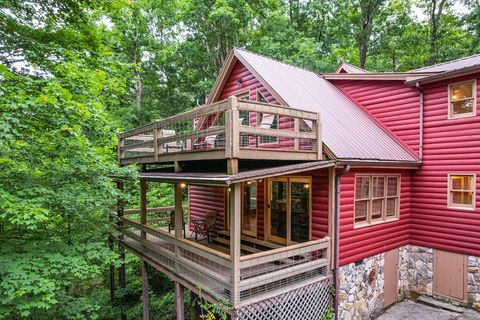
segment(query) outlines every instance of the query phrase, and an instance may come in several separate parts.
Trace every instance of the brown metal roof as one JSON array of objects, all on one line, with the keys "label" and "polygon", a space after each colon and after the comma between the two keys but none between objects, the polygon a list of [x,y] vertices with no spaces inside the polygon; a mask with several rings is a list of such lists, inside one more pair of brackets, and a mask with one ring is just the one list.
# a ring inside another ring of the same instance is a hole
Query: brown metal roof
[{"label": "brown metal roof", "polygon": [[465,68],[474,67],[472,66],[480,65],[480,54],[470,56],[450,61],[437,64],[430,66],[424,67],[417,69],[409,71],[411,72],[448,72]]},{"label": "brown metal roof", "polygon": [[313,72],[286,64],[245,50],[235,49],[235,55],[250,71],[256,75],[263,84],[271,88],[275,97],[279,96],[288,106],[316,112],[320,112],[323,126],[323,137],[324,143],[334,154],[338,159],[370,159],[381,160],[414,161],[418,160],[404,146],[388,133],[361,108],[340,92],[334,85]]},{"label": "brown metal roof", "polygon": [[368,73],[369,71],[345,62],[342,62],[338,67],[336,71],[336,73],[340,73],[340,69],[341,71],[342,69],[347,72],[345,73]]}]

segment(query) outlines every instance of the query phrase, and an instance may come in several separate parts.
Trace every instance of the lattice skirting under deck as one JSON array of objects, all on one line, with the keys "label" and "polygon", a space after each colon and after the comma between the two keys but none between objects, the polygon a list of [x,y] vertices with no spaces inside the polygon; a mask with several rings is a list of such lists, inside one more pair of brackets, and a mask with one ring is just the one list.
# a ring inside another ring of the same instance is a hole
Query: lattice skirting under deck
[{"label": "lattice skirting under deck", "polygon": [[241,307],[236,311],[236,320],[268,320],[272,319],[279,320],[312,319],[316,319],[320,320],[332,306],[331,285],[331,278],[321,280],[273,297]]}]

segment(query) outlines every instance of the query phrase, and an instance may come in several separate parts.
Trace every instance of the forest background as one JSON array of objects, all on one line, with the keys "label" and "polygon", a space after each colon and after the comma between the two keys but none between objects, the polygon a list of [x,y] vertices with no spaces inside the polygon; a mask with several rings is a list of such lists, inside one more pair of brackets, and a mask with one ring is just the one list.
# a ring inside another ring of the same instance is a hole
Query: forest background
[{"label": "forest background", "polygon": [[[119,132],[189,109],[204,102],[230,49],[240,47],[319,72],[332,72],[343,61],[374,71],[405,71],[480,52],[480,0],[417,0],[251,0],[0,0],[0,319],[119,319],[122,312],[132,319],[141,319],[141,285],[139,260],[127,254],[127,289],[115,291],[116,300],[111,303],[109,291],[109,265],[120,266],[118,251],[109,246],[109,214],[115,207],[119,195],[111,176],[135,176],[135,168],[120,168],[116,161],[116,137]],[[173,284],[158,272],[150,272],[151,315],[156,319],[175,319]],[[153,206],[173,205],[172,186],[161,185],[149,191]],[[138,203],[138,186],[131,184],[125,200],[132,207]]]}]

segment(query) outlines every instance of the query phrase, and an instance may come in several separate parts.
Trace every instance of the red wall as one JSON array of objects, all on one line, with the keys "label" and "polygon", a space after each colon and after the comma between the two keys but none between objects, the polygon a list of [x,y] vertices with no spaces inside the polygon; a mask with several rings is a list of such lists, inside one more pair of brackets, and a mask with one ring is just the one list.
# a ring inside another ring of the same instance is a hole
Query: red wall
[{"label": "red wall", "polygon": [[[345,265],[382,252],[405,245],[409,243],[409,225],[411,193],[411,174],[408,170],[376,169],[352,169],[349,173],[341,177],[340,222],[340,265]],[[400,205],[400,219],[397,221],[382,223],[372,226],[354,229],[354,183],[356,173],[401,174]]]},{"label": "red wall", "polygon": [[217,221],[217,229],[222,230],[224,225],[225,197],[225,189],[218,187],[196,186],[189,186],[189,203],[190,213],[191,217],[197,217],[204,216],[206,212],[213,211],[218,212]]},{"label": "red wall", "polygon": [[[231,96],[246,92],[248,89],[250,94],[250,100],[255,101],[256,99],[256,92],[257,90],[266,98],[269,103],[278,104],[278,103],[275,99],[268,91],[243,64],[237,61],[234,66],[231,73],[228,78],[220,95],[218,100],[222,100],[227,98]],[[239,86],[237,82],[238,79],[242,79],[242,82]]]},{"label": "red wall", "polygon": [[356,103],[361,106],[375,118],[380,123],[392,133],[401,141],[418,155],[419,137],[419,91],[413,87],[406,87],[402,81],[378,81],[341,80],[333,83],[339,88]]},{"label": "red wall", "polygon": [[[411,243],[445,250],[480,256],[480,212],[478,204],[480,200],[480,100],[480,74],[477,74],[477,116],[460,119],[448,119],[448,84],[466,80],[475,79],[475,76],[455,79],[449,81],[424,86],[424,139],[423,166],[413,175],[413,189],[411,224]],[[447,177],[448,173],[463,173],[473,173],[477,175],[476,188],[476,207],[475,211],[453,209],[447,208],[447,190],[448,184]]]}]

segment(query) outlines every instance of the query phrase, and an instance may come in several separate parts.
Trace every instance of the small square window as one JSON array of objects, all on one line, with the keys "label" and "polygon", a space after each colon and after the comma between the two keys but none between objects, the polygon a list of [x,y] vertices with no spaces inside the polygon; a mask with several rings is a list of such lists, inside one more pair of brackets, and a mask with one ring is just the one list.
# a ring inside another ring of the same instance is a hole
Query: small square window
[{"label": "small square window", "polygon": [[475,208],[475,175],[471,174],[451,174],[449,176],[448,207],[458,208],[473,209]]},{"label": "small square window", "polygon": [[476,81],[470,81],[454,84],[449,85],[449,118],[459,118],[469,116],[476,116]]}]

